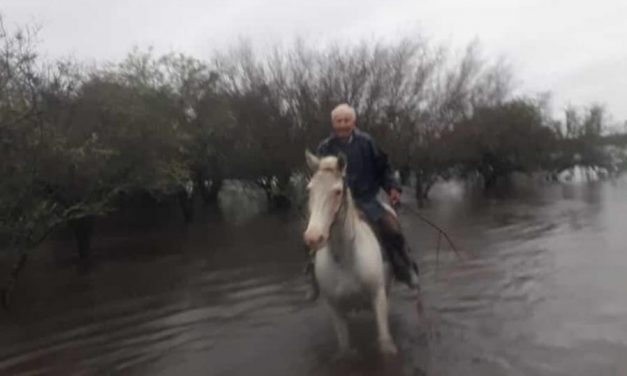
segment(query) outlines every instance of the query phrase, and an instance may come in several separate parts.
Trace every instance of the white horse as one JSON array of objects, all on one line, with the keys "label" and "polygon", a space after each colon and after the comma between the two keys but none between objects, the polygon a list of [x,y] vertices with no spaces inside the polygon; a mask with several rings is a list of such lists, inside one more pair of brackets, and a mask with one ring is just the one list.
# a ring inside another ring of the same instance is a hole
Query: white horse
[{"label": "white horse", "polygon": [[322,296],[330,311],[337,336],[341,354],[350,351],[349,336],[346,319],[349,310],[367,305],[373,309],[376,317],[380,350],[385,354],[395,354],[397,350],[389,331],[387,289],[389,280],[386,276],[380,245],[369,225],[359,217],[346,183],[345,170],[346,163],[343,157],[327,157],[320,159],[306,151],[307,164],[314,174],[308,186],[309,196],[309,220],[304,236],[305,243],[315,252],[315,275]]}]

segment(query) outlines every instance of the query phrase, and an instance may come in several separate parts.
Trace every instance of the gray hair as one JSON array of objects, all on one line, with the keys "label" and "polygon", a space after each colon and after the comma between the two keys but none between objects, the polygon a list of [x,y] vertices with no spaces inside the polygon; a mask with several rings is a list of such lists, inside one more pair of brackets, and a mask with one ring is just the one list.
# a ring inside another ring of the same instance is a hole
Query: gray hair
[{"label": "gray hair", "polygon": [[331,112],[331,119],[332,119],[336,116],[342,113],[347,113],[351,116],[353,121],[356,120],[356,113],[353,107],[345,103],[342,103],[334,108]]}]

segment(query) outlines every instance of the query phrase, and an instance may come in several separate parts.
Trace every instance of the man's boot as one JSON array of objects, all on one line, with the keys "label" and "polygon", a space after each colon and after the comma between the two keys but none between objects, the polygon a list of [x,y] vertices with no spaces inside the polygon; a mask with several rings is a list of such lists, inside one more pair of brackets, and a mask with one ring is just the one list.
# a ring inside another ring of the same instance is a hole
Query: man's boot
[{"label": "man's boot", "polygon": [[410,257],[409,252],[402,234],[386,234],[382,236],[383,240],[383,246],[388,256],[395,278],[404,283],[411,289],[417,289],[419,286],[419,282],[418,278],[419,272],[417,264]]}]

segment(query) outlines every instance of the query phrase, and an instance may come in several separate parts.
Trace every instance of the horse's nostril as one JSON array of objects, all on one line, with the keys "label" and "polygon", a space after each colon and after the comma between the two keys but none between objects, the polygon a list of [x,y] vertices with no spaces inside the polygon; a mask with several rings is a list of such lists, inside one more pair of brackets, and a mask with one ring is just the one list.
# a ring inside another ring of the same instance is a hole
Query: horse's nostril
[{"label": "horse's nostril", "polygon": [[307,232],[304,236],[304,240],[307,246],[311,248],[316,248],[323,244],[326,239],[326,237],[322,234],[317,234],[313,233],[307,234]]},{"label": "horse's nostril", "polygon": [[306,233],[304,237],[305,244],[311,247],[311,246],[315,245],[315,237],[309,236]]}]

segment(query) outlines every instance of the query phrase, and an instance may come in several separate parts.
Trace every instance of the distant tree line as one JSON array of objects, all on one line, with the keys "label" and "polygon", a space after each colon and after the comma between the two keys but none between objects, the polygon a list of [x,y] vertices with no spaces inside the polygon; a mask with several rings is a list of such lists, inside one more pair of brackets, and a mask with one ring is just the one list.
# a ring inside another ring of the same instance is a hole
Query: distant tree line
[{"label": "distant tree line", "polygon": [[26,250],[35,246],[60,224],[75,228],[80,249],[88,250],[93,218],[112,212],[142,194],[156,198],[179,197],[188,219],[193,215],[188,205],[191,194],[199,194],[208,204],[215,200],[225,178],[249,181],[264,189],[272,206],[288,206],[290,177],[303,170],[303,150],[314,147],[330,130],[329,111],[341,101],[356,107],[359,126],[372,134],[406,181],[413,176],[418,200],[423,202],[437,179],[480,177],[486,188],[513,172],[544,171],[553,176],[576,165],[599,167],[614,171],[625,166],[624,148],[612,147],[625,144],[624,135],[606,135],[607,118],[602,106],[567,110],[565,123],[551,119],[541,98],[513,97],[512,72],[505,63],[483,59],[477,43],[472,43],[460,54],[421,38],[408,38],[395,42],[366,42],[314,48],[299,40],[291,46],[258,53],[245,42],[206,61],[176,53],[157,56],[150,50],[133,49],[123,61],[90,67],[71,61],[48,61],[39,56],[35,29],[26,27],[10,31],[0,24],[0,241],[3,248]]}]

